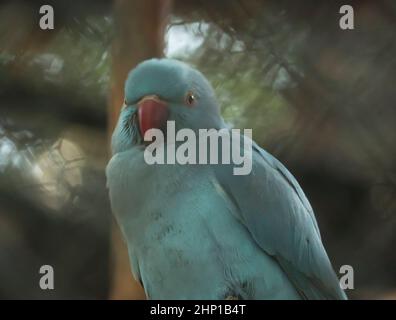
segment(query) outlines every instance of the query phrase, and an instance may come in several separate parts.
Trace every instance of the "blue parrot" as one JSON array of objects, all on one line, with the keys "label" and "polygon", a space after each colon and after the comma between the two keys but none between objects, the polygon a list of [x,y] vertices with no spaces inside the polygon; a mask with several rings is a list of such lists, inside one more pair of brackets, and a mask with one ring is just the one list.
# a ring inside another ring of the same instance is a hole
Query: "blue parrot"
[{"label": "blue parrot", "polygon": [[290,172],[275,158],[253,142],[251,158],[252,164],[251,174],[245,175],[233,175],[232,165],[155,164],[150,166],[145,160],[144,153],[147,144],[142,137],[151,128],[163,129],[166,121],[174,121],[177,130],[188,128],[196,132],[201,129],[223,129],[227,127],[220,113],[220,108],[211,85],[200,72],[184,63],[169,59],[151,59],[141,63],[129,73],[125,86],[125,102],[112,137],[112,157],[106,169],[111,206],[126,241],[133,275],[142,284],[148,299],[346,299],[322,243],[318,226],[311,206],[300,186]]}]

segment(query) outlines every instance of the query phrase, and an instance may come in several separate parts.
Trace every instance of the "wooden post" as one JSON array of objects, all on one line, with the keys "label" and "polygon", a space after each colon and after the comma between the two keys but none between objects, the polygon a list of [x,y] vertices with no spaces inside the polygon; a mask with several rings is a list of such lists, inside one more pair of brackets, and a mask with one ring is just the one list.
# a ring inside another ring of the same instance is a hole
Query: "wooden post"
[{"label": "wooden post", "polygon": [[[124,98],[124,84],[129,71],[140,62],[149,58],[162,56],[164,48],[164,37],[167,21],[171,8],[172,0],[115,0],[114,5],[115,29],[115,37],[113,45],[112,60],[111,93],[109,100],[108,119],[109,139],[116,124],[121,106],[122,106]],[[133,280],[130,270],[129,260],[126,246],[123,241],[118,226],[114,224],[112,240],[113,255],[112,281],[110,299],[145,299],[143,290],[137,282]]]}]

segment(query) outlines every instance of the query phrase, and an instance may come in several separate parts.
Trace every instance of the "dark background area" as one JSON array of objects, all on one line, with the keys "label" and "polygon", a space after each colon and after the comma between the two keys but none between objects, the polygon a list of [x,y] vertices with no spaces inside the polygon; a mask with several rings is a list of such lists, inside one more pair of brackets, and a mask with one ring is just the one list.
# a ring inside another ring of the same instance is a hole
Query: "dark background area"
[{"label": "dark background area", "polygon": [[[69,299],[143,298],[141,291],[132,280],[124,246],[117,232],[110,210],[105,182],[104,169],[109,157],[108,140],[123,99],[123,83],[128,70],[144,59],[163,55],[186,61],[201,70],[213,84],[227,122],[239,128],[253,128],[253,139],[282,161],[296,177],[310,200],[315,211],[324,243],[336,271],[344,264],[354,267],[355,289],[347,292],[349,298],[396,298],[396,147],[396,1],[341,1],[310,0],[292,1],[205,0],[125,1],[47,1],[55,10],[55,30],[40,30],[39,25],[41,1],[0,1],[0,298]],[[45,264],[53,265],[55,273],[55,290],[44,291],[39,288],[39,267]],[[341,30],[339,9],[342,4],[352,4],[355,16],[355,30]]]}]

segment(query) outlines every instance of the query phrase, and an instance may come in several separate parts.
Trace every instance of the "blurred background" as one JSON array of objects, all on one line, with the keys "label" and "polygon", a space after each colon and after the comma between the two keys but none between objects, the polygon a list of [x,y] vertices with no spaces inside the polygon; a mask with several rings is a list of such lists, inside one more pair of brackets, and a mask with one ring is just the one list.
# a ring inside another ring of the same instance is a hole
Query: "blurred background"
[{"label": "blurred background", "polygon": [[[185,0],[141,1],[135,0],[33,1],[0,1],[0,299],[144,299],[141,288],[133,281],[124,245],[110,211],[104,172],[109,156],[109,138],[123,100],[123,85],[127,72],[143,59],[165,56],[186,61],[201,70],[213,84],[227,122],[238,128],[253,128],[253,139],[283,162],[297,178],[311,202],[316,214],[325,246],[336,270],[346,263],[354,268],[354,289],[347,292],[351,299],[396,299],[396,87],[396,2],[392,0],[329,1],[325,0],[218,0]],[[42,4],[52,4],[55,15],[55,30],[41,30],[39,9]],[[339,8],[344,4],[353,5],[355,17],[355,30],[341,30]],[[55,290],[41,290],[39,268],[48,264],[54,267]]]}]

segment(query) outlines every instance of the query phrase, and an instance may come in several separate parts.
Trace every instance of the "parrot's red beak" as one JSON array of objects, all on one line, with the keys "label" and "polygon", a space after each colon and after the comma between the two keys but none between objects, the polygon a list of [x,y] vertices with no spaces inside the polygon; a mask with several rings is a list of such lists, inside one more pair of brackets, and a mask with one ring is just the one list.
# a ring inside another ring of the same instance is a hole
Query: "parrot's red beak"
[{"label": "parrot's red beak", "polygon": [[150,95],[142,98],[138,103],[138,116],[140,133],[143,138],[147,130],[152,129],[165,129],[169,113],[166,103],[154,95]]}]

